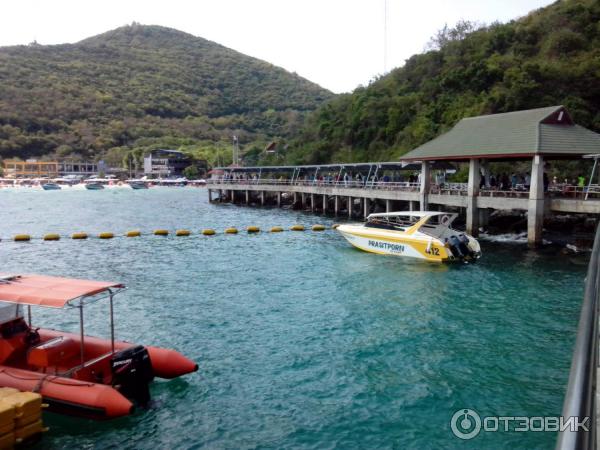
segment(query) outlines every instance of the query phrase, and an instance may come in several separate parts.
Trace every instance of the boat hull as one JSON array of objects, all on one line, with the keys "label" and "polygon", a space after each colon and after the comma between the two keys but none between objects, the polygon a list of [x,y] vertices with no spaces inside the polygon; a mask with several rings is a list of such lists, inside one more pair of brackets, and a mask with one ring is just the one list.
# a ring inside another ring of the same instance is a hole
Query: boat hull
[{"label": "boat hull", "polygon": [[132,413],[134,409],[133,403],[111,386],[32,371],[0,365],[0,386],[16,388],[22,391],[32,391],[40,393],[48,405],[48,410],[57,413],[98,420],[111,419],[128,415]]},{"label": "boat hull", "polygon": [[[198,365],[178,352],[174,350],[150,346],[145,346],[149,354],[155,376],[161,378],[170,379],[194,372],[198,370]],[[91,359],[97,357],[111,351],[111,345],[110,340],[94,337],[84,336],[85,359]],[[42,342],[61,336],[67,337],[71,339],[79,346],[81,337],[77,334],[48,329],[38,329]],[[115,341],[115,350],[117,351],[129,348],[138,344],[122,341]]]},{"label": "boat hull", "polygon": [[363,226],[347,225],[340,225],[337,230],[350,244],[359,249],[367,252],[385,255],[400,256],[424,260],[434,262],[443,262],[450,259],[450,255],[447,249],[442,242],[434,238],[423,238],[407,236],[402,236],[401,234],[378,229],[369,229]]}]

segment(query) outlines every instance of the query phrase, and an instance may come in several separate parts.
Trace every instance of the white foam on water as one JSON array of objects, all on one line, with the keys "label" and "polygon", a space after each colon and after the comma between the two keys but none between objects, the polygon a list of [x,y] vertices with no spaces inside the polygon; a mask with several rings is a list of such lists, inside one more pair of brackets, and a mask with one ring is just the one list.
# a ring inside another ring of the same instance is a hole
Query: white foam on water
[{"label": "white foam on water", "polygon": [[480,234],[480,239],[492,242],[511,243],[516,243],[520,244],[523,243],[527,243],[527,235],[526,231],[521,233],[509,233],[492,235],[485,233]]}]

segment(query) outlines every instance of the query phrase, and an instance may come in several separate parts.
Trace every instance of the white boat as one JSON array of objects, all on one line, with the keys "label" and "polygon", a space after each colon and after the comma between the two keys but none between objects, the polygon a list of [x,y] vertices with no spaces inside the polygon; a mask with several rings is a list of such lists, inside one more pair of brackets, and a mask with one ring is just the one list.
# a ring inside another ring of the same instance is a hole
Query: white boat
[{"label": "white boat", "polygon": [[410,212],[396,212],[372,214],[367,217],[366,223],[341,225],[336,229],[350,244],[362,250],[378,254],[412,257],[429,261],[442,262],[455,260],[464,261],[472,261],[478,259],[481,255],[480,245],[475,238],[463,232],[452,229],[450,226],[458,214],[433,211],[412,211]]}]

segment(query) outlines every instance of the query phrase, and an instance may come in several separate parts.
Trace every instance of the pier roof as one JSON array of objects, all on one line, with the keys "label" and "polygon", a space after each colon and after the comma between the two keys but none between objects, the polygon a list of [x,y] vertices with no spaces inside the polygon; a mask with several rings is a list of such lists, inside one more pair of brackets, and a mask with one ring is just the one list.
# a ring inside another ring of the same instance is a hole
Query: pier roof
[{"label": "pier roof", "polygon": [[[406,162],[397,162],[377,162],[355,163],[345,163],[318,165],[279,166],[254,166],[242,167],[238,166],[232,167],[215,167],[212,171],[243,172],[266,172],[293,172],[297,170],[306,172],[319,170],[320,171],[334,171],[342,169],[358,171],[366,171],[377,168],[381,170],[421,170],[421,164]],[[438,170],[455,169],[453,165],[444,161],[438,161],[433,164],[432,169]]]},{"label": "pier roof", "polygon": [[494,159],[530,157],[537,154],[560,158],[579,157],[585,154],[600,153],[600,134],[575,124],[564,105],[466,118],[460,121],[448,132],[416,148],[402,157],[403,161],[432,160],[457,160],[473,158]]}]

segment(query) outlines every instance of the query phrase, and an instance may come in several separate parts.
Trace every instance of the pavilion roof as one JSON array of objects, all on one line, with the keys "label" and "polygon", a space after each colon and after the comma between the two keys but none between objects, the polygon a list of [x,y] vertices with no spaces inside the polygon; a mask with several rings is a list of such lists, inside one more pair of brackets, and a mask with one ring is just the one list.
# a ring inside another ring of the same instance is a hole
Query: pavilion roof
[{"label": "pavilion roof", "polygon": [[575,124],[565,107],[561,106],[550,107],[465,118],[460,121],[448,132],[416,148],[402,157],[403,161],[430,160],[457,160],[475,157],[485,159],[530,157],[537,154],[559,157],[571,157],[600,152],[600,134]]}]

